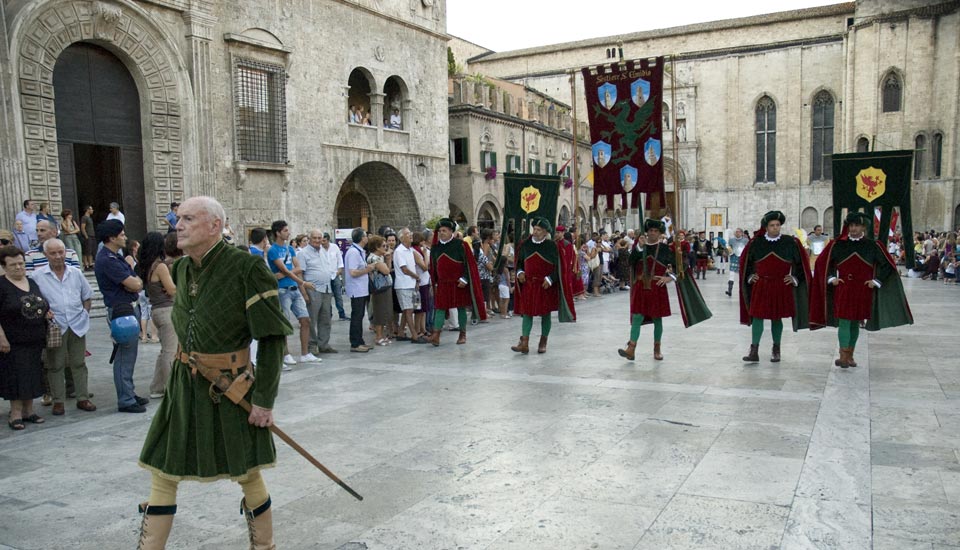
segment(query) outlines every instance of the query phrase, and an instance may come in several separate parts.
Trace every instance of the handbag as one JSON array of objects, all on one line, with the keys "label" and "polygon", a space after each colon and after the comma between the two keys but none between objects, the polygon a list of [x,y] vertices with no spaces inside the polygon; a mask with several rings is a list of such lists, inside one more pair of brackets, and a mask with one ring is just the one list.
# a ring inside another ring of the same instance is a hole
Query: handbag
[{"label": "handbag", "polygon": [[58,348],[62,346],[62,335],[60,327],[53,319],[49,319],[46,337],[46,348]]},{"label": "handbag", "polygon": [[384,274],[378,271],[373,271],[372,281],[371,279],[374,294],[379,294],[391,289],[393,284],[392,277],[388,274]]},{"label": "handbag", "polygon": [[587,267],[592,271],[600,266],[600,255],[599,253],[592,258],[587,261]]}]

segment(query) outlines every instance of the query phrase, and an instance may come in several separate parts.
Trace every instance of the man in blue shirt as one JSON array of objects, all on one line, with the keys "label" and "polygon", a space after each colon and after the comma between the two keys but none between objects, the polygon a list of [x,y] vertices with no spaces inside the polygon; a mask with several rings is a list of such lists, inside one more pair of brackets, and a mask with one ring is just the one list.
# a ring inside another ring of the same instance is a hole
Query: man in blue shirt
[{"label": "man in blue shirt", "polygon": [[61,240],[55,238],[44,241],[43,248],[49,263],[35,271],[32,277],[49,303],[62,334],[61,346],[46,348],[44,366],[53,402],[52,415],[65,415],[64,402],[68,394],[65,382],[65,373],[70,371],[75,387],[78,410],[95,411],[96,407],[90,400],[87,383],[88,373],[85,361],[85,337],[89,329],[89,313],[93,292],[87,280],[78,267],[68,265],[66,261],[66,248]]},{"label": "man in blue shirt", "polygon": [[165,219],[168,225],[168,233],[176,232],[176,225],[179,220],[178,212],[179,204],[178,202],[170,202],[170,211],[165,215]]},{"label": "man in blue shirt", "polygon": [[[301,354],[299,362],[319,362],[322,360],[309,352],[309,338],[310,334],[309,315],[306,304],[308,290],[315,290],[315,286],[311,283],[304,281],[301,277],[303,271],[299,264],[294,247],[289,245],[290,230],[288,224],[283,219],[272,222],[271,231],[274,236],[274,243],[270,248],[267,254],[268,263],[272,272],[278,275],[278,288],[281,308],[287,316],[292,315],[298,319],[300,327]],[[295,362],[288,352],[284,358],[284,363],[289,365]]]},{"label": "man in blue shirt", "polygon": [[[136,302],[143,287],[143,282],[134,272],[132,267],[124,260],[121,250],[126,246],[127,242],[123,224],[118,220],[106,220],[97,227],[97,238],[103,245],[95,259],[95,274],[108,314],[108,320],[112,318],[114,310],[118,306]],[[118,408],[119,412],[142,413],[146,411],[144,405],[149,404],[149,399],[137,396],[134,391],[133,373],[138,353],[138,339],[133,337],[132,341],[121,344],[116,342],[113,360],[114,381],[117,393]]]},{"label": "man in blue shirt", "polygon": [[16,221],[20,221],[23,226],[23,230],[26,234],[30,245],[37,241],[37,216],[33,201],[28,199],[23,201],[23,210],[16,215]]},{"label": "man in blue shirt", "polygon": [[363,338],[363,324],[364,314],[369,296],[369,275],[374,269],[373,265],[366,262],[366,254],[363,247],[367,244],[366,230],[360,228],[354,228],[351,235],[352,244],[345,254],[344,263],[344,269],[346,292],[351,304],[350,323],[350,338],[351,352],[368,352],[371,348],[365,345]]}]

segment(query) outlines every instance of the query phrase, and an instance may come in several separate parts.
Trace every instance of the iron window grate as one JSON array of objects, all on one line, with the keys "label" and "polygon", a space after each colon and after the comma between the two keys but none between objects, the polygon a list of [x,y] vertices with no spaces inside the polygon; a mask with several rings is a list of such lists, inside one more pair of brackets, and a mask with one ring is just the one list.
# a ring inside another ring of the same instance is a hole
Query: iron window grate
[{"label": "iron window grate", "polygon": [[283,67],[245,59],[236,59],[234,67],[235,121],[237,152],[238,160],[247,161],[283,164],[287,163],[287,131],[285,89],[287,76]]}]

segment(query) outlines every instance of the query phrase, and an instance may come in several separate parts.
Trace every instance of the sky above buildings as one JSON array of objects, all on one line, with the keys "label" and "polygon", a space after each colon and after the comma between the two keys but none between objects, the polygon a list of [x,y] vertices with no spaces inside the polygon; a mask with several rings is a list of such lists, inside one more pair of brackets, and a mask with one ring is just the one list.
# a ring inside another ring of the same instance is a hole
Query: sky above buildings
[{"label": "sky above buildings", "polygon": [[447,0],[447,31],[451,34],[495,51],[504,51],[656,29],[841,3],[834,0],[738,0],[734,2],[721,2],[717,0],[678,0],[643,2],[635,0],[606,0],[600,1],[564,0]]}]

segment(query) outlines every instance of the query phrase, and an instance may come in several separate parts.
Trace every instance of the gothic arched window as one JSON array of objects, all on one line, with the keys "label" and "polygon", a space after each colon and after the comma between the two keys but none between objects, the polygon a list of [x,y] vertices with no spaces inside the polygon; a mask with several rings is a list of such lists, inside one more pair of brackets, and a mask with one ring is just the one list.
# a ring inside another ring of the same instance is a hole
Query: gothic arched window
[{"label": "gothic arched window", "polygon": [[756,120],[755,124],[756,140],[756,182],[775,182],[776,134],[776,105],[770,97],[765,95],[758,100],[756,108]]},{"label": "gothic arched window", "polygon": [[828,181],[832,179],[832,161],[834,130],[834,101],[832,95],[826,91],[821,91],[815,96],[813,106],[812,137],[811,141],[812,149],[812,165],[811,180],[816,181]]}]

